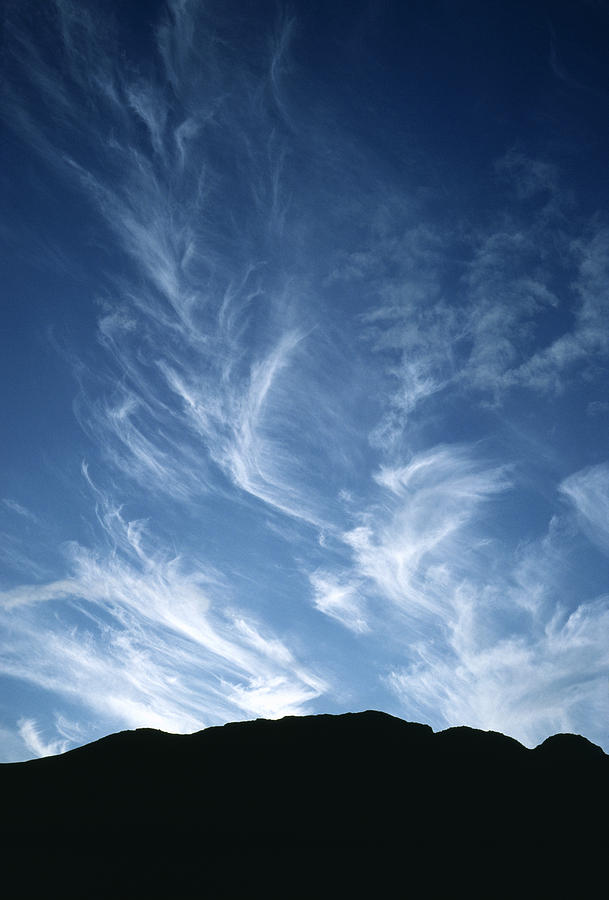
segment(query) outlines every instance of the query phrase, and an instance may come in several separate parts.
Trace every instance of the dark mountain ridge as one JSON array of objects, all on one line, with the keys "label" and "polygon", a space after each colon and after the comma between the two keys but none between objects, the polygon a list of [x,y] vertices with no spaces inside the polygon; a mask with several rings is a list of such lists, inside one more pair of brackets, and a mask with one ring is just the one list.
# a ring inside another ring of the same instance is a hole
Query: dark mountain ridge
[{"label": "dark mountain ridge", "polygon": [[532,751],[503,734],[461,727],[434,733],[429,726],[404,721],[377,711],[336,716],[324,715],[233,723],[189,735],[173,735],[150,729],[122,732],[54,757],[0,766],[0,788],[3,799],[3,839],[16,885],[6,896],[129,896],[135,885],[140,895],[176,897],[230,897],[453,896],[609,896],[605,880],[609,786],[609,755],[580,735],[553,735]]}]

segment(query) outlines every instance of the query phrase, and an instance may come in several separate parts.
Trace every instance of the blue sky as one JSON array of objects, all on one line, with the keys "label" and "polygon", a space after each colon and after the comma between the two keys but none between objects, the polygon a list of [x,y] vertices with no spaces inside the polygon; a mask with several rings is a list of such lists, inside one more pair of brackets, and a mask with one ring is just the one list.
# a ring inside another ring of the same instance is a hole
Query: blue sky
[{"label": "blue sky", "polygon": [[587,2],[489,4],[480,2],[229,2],[109,3],[52,1],[4,5],[2,59],[2,421],[0,505],[0,756],[12,761],[66,749],[113,731],[145,725],[183,732],[238,719],[376,708],[439,728],[460,724],[503,731],[532,746],[557,731],[578,731],[609,750],[609,449],[608,442],[609,284],[607,3]]}]

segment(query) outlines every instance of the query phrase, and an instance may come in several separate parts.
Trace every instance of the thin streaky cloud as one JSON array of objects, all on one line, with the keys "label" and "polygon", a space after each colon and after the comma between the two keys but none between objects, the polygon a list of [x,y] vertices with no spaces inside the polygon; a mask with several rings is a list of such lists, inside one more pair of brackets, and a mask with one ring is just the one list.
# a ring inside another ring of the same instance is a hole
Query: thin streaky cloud
[{"label": "thin streaky cloud", "polygon": [[336,620],[348,629],[358,634],[368,632],[370,628],[366,620],[366,612],[364,603],[358,592],[358,583],[349,583],[349,576],[341,581],[334,573],[317,570],[309,576],[314,593],[313,602],[316,609],[328,616]]},{"label": "thin streaky cloud", "polygon": [[15,500],[10,498],[2,498],[2,502],[5,507],[23,518],[28,520],[34,523],[38,523],[38,518],[35,513],[34,513],[23,505]]},{"label": "thin streaky cloud", "polygon": [[579,471],[572,474],[561,483],[560,490],[573,505],[578,515],[583,528],[590,538],[605,554],[609,553],[609,463],[603,463]]},{"label": "thin streaky cloud", "polygon": [[[235,718],[382,706],[406,718],[503,730],[533,744],[553,730],[576,730],[609,747],[606,727],[608,486],[605,440],[609,240],[600,157],[602,112],[593,91],[580,91],[577,117],[564,101],[577,58],[562,63],[563,34],[557,25],[548,66],[547,28],[533,7],[523,11],[517,44],[531,91],[506,93],[502,52],[474,85],[459,39],[439,51],[430,28],[424,65],[416,54],[393,53],[404,27],[418,34],[420,11],[392,4],[368,34],[356,9],[311,10],[299,0],[287,11],[267,5],[170,0],[159,11],[53,0],[41,12],[27,0],[6,10],[1,111],[13,138],[6,143],[7,233],[17,252],[6,263],[6,282],[20,302],[8,310],[10,352],[2,356],[8,427],[2,446],[0,676],[21,690],[6,704],[6,746],[33,755],[138,724],[186,732]],[[73,410],[63,409],[58,363],[75,376]],[[428,15],[444,35],[455,16],[432,2]],[[605,66],[592,44],[581,83]],[[478,23],[495,48],[496,10]],[[53,365],[39,337],[52,334]],[[406,106],[402,85],[415,85]]]},{"label": "thin streaky cloud", "polygon": [[356,571],[382,596],[398,606],[406,616],[437,615],[447,610],[442,583],[436,583],[437,572],[450,561],[458,565],[472,546],[472,536],[467,527],[476,521],[479,507],[507,489],[510,485],[506,472],[500,468],[484,468],[470,453],[467,448],[444,446],[415,457],[408,466],[396,469],[384,468],[374,477],[387,495],[374,507],[361,515],[362,524],[343,534],[343,540],[352,549]]},{"label": "thin streaky cloud", "polygon": [[44,757],[62,753],[68,748],[68,742],[59,740],[45,741],[41,735],[35,719],[22,718],[18,723],[20,736],[29,751],[36,757]]}]

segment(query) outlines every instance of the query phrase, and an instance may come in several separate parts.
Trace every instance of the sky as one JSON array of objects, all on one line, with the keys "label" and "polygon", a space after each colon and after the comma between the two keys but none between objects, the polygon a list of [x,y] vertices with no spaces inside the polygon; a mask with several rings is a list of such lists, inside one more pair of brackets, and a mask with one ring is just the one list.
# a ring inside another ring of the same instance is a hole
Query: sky
[{"label": "sky", "polygon": [[95,0],[2,3],[0,184],[2,188],[0,526],[0,760],[11,762],[64,751],[112,732],[143,726],[185,733],[235,720],[376,709],[441,729],[457,724],[501,731],[532,747],[555,732],[579,732],[609,751],[609,243],[607,3],[356,0],[105,2]]}]

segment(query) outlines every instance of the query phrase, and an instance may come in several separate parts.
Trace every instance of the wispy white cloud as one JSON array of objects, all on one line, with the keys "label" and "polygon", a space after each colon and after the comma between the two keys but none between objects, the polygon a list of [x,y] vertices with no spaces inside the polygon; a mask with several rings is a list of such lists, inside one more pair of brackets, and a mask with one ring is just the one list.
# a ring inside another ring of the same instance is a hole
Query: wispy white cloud
[{"label": "wispy white cloud", "polygon": [[359,634],[365,633],[370,630],[366,620],[366,613],[364,600],[358,593],[358,584],[350,582],[348,576],[341,581],[334,573],[317,570],[309,576],[314,592],[313,602],[315,607],[321,612],[330,617],[335,619],[349,629]]},{"label": "wispy white cloud", "polygon": [[245,714],[272,715],[301,712],[305,704],[328,688],[323,678],[299,663],[284,643],[248,615],[231,612],[232,604],[221,603],[221,584],[216,573],[186,567],[180,559],[165,559],[145,546],[143,523],[123,521],[118,510],[101,512],[109,534],[115,538],[113,550],[104,556],[72,543],[67,549],[73,570],[72,578],[50,584],[23,586],[0,594],[2,628],[11,630],[12,639],[0,658],[1,671],[64,697],[96,712],[104,721],[114,721],[130,727],[147,724],[173,731],[191,731],[204,725]]},{"label": "wispy white cloud", "polygon": [[481,504],[506,489],[509,483],[506,471],[499,467],[484,468],[463,446],[442,446],[415,456],[407,466],[382,468],[374,478],[385,492],[380,503],[361,516],[362,524],[344,534],[343,539],[352,548],[357,574],[368,581],[373,590],[396,605],[405,616],[416,619],[425,614],[449,614],[443,582],[447,565],[459,569],[462,564],[475,564],[476,531],[469,531]]},{"label": "wispy white cloud", "polygon": [[25,519],[31,522],[38,524],[39,520],[35,513],[13,499],[9,498],[2,498],[2,504],[12,512]]},{"label": "wispy white cloud", "polygon": [[573,504],[577,512],[583,527],[590,539],[605,553],[609,553],[609,464],[604,463],[578,471],[566,478],[561,484],[560,490]]},{"label": "wispy white cloud", "polygon": [[18,723],[19,734],[29,751],[36,757],[42,757],[54,755],[64,752],[67,748],[67,741],[57,740],[45,741],[41,734],[40,729],[35,720],[30,718],[21,718]]},{"label": "wispy white cloud", "polygon": [[606,675],[608,663],[609,605],[605,597],[595,602],[581,605],[569,616],[549,619],[542,631],[525,631],[484,646],[475,641],[475,630],[467,634],[468,641],[478,646],[466,647],[462,632],[451,653],[422,644],[417,647],[417,659],[409,667],[394,669],[387,681],[407,708],[420,717],[451,725],[466,723],[470,726],[506,732],[532,747],[550,734],[563,731],[594,733],[598,740],[606,743],[606,730],[603,724],[606,705]]},{"label": "wispy white cloud", "polygon": [[[385,227],[376,230],[372,223],[366,235],[366,248],[347,253],[332,274],[332,282],[350,284],[368,292],[372,301],[362,318],[371,346],[385,362],[392,397],[384,417],[373,435],[376,446],[395,449],[409,425],[412,429],[417,414],[432,417],[448,397],[501,407],[514,390],[524,389],[539,394],[561,394],[582,383],[609,352],[606,335],[607,297],[606,285],[607,230],[600,218],[584,225],[573,215],[573,198],[554,165],[513,148],[494,164],[495,181],[487,189],[501,192],[503,203],[497,218],[476,224],[463,217],[449,231],[440,222],[416,223],[412,211],[384,204]],[[557,269],[564,274],[558,283],[555,276]]]},{"label": "wispy white cloud", "polygon": [[0,726],[0,762],[12,762],[25,759],[34,754],[27,746],[19,733],[18,724],[12,727]]},{"label": "wispy white cloud", "polygon": [[[74,542],[66,546],[68,576],[9,588],[0,595],[3,623],[15,637],[2,660],[2,671],[85,705],[106,720],[187,730],[224,718],[297,712],[326,689],[324,679],[300,666],[286,645],[259,621],[254,610],[234,612],[223,579],[205,561],[168,554],[153,537],[145,520],[124,519],[114,477],[123,475],[122,495],[133,496],[134,485],[189,508],[211,493],[255,498],[273,510],[318,526],[324,519],[319,499],[307,482],[308,467],[285,442],[290,395],[300,392],[298,366],[307,362],[306,327],[299,324],[285,277],[267,264],[288,208],[282,185],[284,150],[276,129],[276,112],[286,115],[281,82],[288,56],[291,20],[281,21],[264,70],[257,77],[234,57],[215,29],[204,28],[208,14],[198,3],[171,2],[156,35],[160,61],[151,75],[120,64],[111,29],[89,10],[65,0],[56,0],[49,15],[58,29],[56,60],[45,57],[19,25],[12,25],[25,76],[52,114],[35,116],[27,102],[13,94],[12,121],[18,131],[94,206],[129,266],[108,274],[97,335],[105,362],[73,359],[80,389],[74,408],[79,422],[115,472],[102,489],[82,466],[102,537],[92,550]],[[32,748],[36,732],[28,719],[27,734]],[[317,415],[315,401],[300,413]],[[220,165],[213,146],[223,147]]]},{"label": "wispy white cloud", "polygon": [[[232,38],[242,25],[223,5],[170,0],[154,33],[146,66],[127,60],[102,12],[67,0],[49,3],[49,41],[37,43],[16,10],[6,20],[19,77],[7,80],[4,109],[14,128],[96,216],[95,244],[106,261],[95,274],[98,308],[97,344],[68,353],[80,386],[74,412],[90,442],[81,487],[83,521],[53,572],[31,559],[23,543],[5,541],[0,556],[24,583],[2,582],[0,617],[7,639],[0,669],[76,706],[110,727],[148,725],[181,731],[244,715],[274,715],[304,711],[332,689],[312,642],[305,653],[296,635],[310,620],[370,649],[370,680],[383,675],[409,715],[507,730],[530,742],[547,730],[590,723],[599,707],[607,623],[605,598],[562,597],[570,539],[563,498],[569,499],[591,539],[606,553],[609,476],[604,465],[577,472],[561,484],[562,507],[546,472],[543,485],[549,531],[520,539],[501,526],[504,509],[514,516],[515,466],[494,432],[475,445],[492,413],[498,432],[514,395],[558,397],[576,387],[608,353],[607,232],[599,218],[586,224],[568,215],[573,201],[557,167],[514,146],[483,175],[497,199],[496,213],[443,215],[427,211],[419,188],[396,190],[379,165],[338,131],[297,119],[286,82],[296,25],[288,15],[278,20],[271,40],[253,32],[237,51]],[[29,714],[21,727],[31,752],[86,738],[88,732],[73,713],[56,720],[57,737],[46,740]],[[275,577],[285,586],[285,609],[268,609]],[[24,521],[35,514],[6,497],[2,507]],[[270,536],[278,539],[264,565],[256,558]],[[231,570],[239,569],[241,592],[229,587]],[[225,533],[213,534],[221,506]]]},{"label": "wispy white cloud", "polygon": [[497,565],[497,552],[474,577],[475,567],[469,566],[465,574],[449,564],[443,571],[444,612],[441,621],[428,623],[411,646],[412,660],[408,665],[395,667],[386,680],[411,714],[437,722],[438,727],[467,723],[474,727],[506,731],[531,747],[556,731],[584,731],[606,742],[603,713],[606,702],[606,674],[609,661],[609,602],[606,596],[572,605],[564,591],[566,571],[572,567],[572,532],[555,516],[546,534],[513,554],[505,553],[502,566]]},{"label": "wispy white cloud", "polygon": [[[558,730],[582,730],[605,743],[601,712],[606,702],[606,674],[609,661],[609,604],[606,596],[586,601],[565,592],[566,577],[574,562],[573,531],[565,517],[555,513],[544,536],[516,545],[491,536],[487,530],[505,501],[510,483],[509,470],[485,465],[476,448],[443,446],[415,456],[406,466],[382,467],[374,477],[383,494],[360,515],[362,523],[342,536],[352,552],[352,567],[314,573],[311,579],[318,608],[354,629],[361,603],[368,605],[367,627],[361,629],[362,640],[384,640],[390,658],[401,655],[405,661],[391,666],[382,680],[399,699],[406,717],[430,722],[437,728],[460,724],[508,732],[531,746]],[[560,486],[595,529],[603,546],[607,535],[591,498],[604,493],[608,476],[603,466],[574,475]],[[601,716],[598,726],[590,726],[596,715]]]},{"label": "wispy white cloud", "polygon": [[[283,151],[275,138],[271,112],[257,94],[266,77],[270,81],[275,102],[279,102],[280,72],[285,62],[292,22],[282,23],[262,83],[251,85],[232,59],[230,67],[221,61],[220,41],[200,30],[197,45],[191,43],[193,31],[204,14],[197,5],[174,3],[158,33],[165,78],[131,82],[95,38],[87,14],[63,0],[57,6],[67,57],[75,55],[73,33],[81,27],[93,43],[80,43],[72,74],[79,85],[93,91],[104,115],[90,121],[89,139],[105,163],[94,167],[86,154],[56,157],[66,176],[86,193],[145,282],[143,287],[116,280],[122,300],[99,319],[99,340],[110,353],[115,367],[93,372],[80,360],[81,393],[76,408],[79,421],[118,469],[144,485],[184,499],[209,490],[215,465],[241,490],[280,510],[317,524],[319,517],[310,490],[303,490],[304,474],[277,437],[286,407],[282,399],[299,379],[292,358],[305,333],[291,321],[291,303],[284,286],[267,264],[273,247],[249,233],[266,220],[272,233],[281,205]],[[79,103],[51,70],[45,80],[56,79],[68,120],[65,127],[82,131]],[[222,143],[234,159],[236,178],[231,184],[206,149],[211,138]],[[135,139],[138,121],[145,123],[151,142],[150,152]],[[94,80],[84,63],[95,50]],[[181,177],[176,179],[173,147],[177,148]],[[250,335],[254,327],[260,336],[254,351]],[[191,76],[202,92],[192,91]],[[182,115],[176,115],[176,94]]]}]

